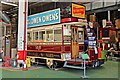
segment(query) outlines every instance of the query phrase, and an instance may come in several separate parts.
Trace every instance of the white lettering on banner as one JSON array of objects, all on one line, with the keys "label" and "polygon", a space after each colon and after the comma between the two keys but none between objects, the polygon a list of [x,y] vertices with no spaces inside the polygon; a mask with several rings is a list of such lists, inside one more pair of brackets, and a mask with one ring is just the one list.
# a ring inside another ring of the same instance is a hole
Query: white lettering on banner
[{"label": "white lettering on banner", "polygon": [[50,13],[49,18],[50,18],[49,21],[52,21],[52,15]]},{"label": "white lettering on banner", "polygon": [[41,22],[41,18],[39,17],[35,18],[33,18],[32,23],[33,24]]},{"label": "white lettering on banner", "polygon": [[46,16],[46,21],[49,21],[49,16]]},{"label": "white lettering on banner", "polygon": [[33,18],[33,23],[32,24],[36,23],[36,18]]},{"label": "white lettering on banner", "polygon": [[59,17],[58,18],[59,14],[57,13],[53,14],[50,14],[46,16],[42,16],[42,19],[41,17],[37,17],[32,19],[30,23],[30,21],[28,21],[28,24],[34,24],[42,22],[48,22],[53,20],[57,20]]},{"label": "white lettering on banner", "polygon": [[52,16],[53,20],[56,20],[56,14],[55,14],[53,15]]},{"label": "white lettering on banner", "polygon": [[60,14],[60,8],[56,9],[44,12],[38,14],[30,15],[28,18],[28,27],[42,26],[45,25],[51,24],[60,23],[61,19]]},{"label": "white lettering on banner", "polygon": [[57,16],[60,14],[56,13],[56,21],[59,17]]},{"label": "white lettering on banner", "polygon": [[42,22],[45,22],[45,16],[42,17]]}]

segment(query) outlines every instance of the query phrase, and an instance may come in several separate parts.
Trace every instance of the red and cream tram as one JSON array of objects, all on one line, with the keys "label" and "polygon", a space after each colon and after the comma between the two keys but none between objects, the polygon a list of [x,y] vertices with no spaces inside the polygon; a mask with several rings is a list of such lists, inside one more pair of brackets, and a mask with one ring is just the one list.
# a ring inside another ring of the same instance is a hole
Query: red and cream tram
[{"label": "red and cream tram", "polygon": [[[71,65],[75,64],[78,65],[83,64],[83,62],[80,56],[80,55],[84,50],[84,27],[82,27],[87,25],[87,21],[85,20],[79,19],[81,20],[74,18],[70,18],[68,19],[62,19],[60,24],[56,24],[52,25],[38,27],[30,28],[27,29],[28,40],[27,53],[27,58],[28,56],[31,60],[31,63],[44,63],[50,68],[54,68],[58,66],[62,66],[67,64]],[[93,53],[89,53],[89,55],[90,59],[89,59],[87,64],[90,65],[91,65],[93,61],[98,60],[98,57],[97,57],[94,59],[93,60],[94,55]],[[79,67],[74,67],[77,68]]]},{"label": "red and cream tram", "polygon": [[33,28],[28,29],[27,34],[28,32],[28,48],[27,53],[28,57],[30,57],[32,62],[40,62],[42,58],[43,60],[41,61],[45,61],[47,65],[51,65],[47,63],[49,63],[49,61],[52,65],[52,61],[54,64],[54,61],[58,61],[63,62],[67,60],[75,59],[75,58],[79,57],[79,52],[82,52],[84,48],[84,28],[82,28],[82,27],[87,24],[86,23],[76,22],[72,22],[68,23],[65,23],[53,25],[45,26],[41,27]]},{"label": "red and cream tram", "polygon": [[[69,10],[72,10],[71,14],[73,15],[69,18],[62,18],[60,9],[56,9],[49,11],[32,15],[28,17],[28,21],[27,38],[27,58],[28,56],[31,60],[31,63],[45,63],[48,67],[53,69],[57,67],[58,66],[70,67],[75,68],[84,68],[82,67],[77,67],[72,65],[79,65],[83,64],[83,60],[81,58],[81,53],[85,52],[84,51],[85,44],[84,43],[84,37],[86,29],[87,24],[87,20],[85,20],[85,7],[80,5],[74,4],[72,4],[72,8]],[[104,61],[99,54],[95,54],[94,48],[92,47],[88,47],[88,54],[90,59],[88,60],[86,64],[88,65],[92,65],[92,66],[96,64],[97,61],[98,63],[98,64]],[[96,43],[97,43],[97,41],[93,41]],[[96,46],[96,45],[97,44],[93,45]],[[80,12],[83,11],[82,13]]]}]

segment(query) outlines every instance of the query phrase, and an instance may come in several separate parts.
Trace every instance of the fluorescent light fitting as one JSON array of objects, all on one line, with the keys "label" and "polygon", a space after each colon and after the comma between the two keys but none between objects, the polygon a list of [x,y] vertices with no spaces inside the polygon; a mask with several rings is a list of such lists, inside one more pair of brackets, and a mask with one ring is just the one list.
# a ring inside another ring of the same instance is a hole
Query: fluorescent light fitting
[{"label": "fluorescent light fitting", "polygon": [[7,11],[2,11],[5,13],[10,13]]},{"label": "fluorescent light fitting", "polygon": [[11,3],[6,2],[2,1],[0,2],[3,4],[14,6],[18,6],[18,5]]},{"label": "fluorescent light fitting", "polygon": [[120,9],[117,10],[120,11]]}]

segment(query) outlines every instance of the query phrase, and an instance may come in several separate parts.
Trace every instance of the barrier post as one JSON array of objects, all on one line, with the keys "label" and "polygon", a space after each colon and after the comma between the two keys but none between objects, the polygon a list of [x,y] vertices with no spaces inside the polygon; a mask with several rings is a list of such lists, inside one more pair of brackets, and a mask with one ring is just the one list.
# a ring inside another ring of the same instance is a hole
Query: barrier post
[{"label": "barrier post", "polygon": [[83,76],[80,77],[85,79],[89,77],[87,76],[86,75],[86,60],[90,58],[89,57],[88,54],[81,54],[81,56],[83,60],[84,66],[83,67],[84,71],[83,72]]}]

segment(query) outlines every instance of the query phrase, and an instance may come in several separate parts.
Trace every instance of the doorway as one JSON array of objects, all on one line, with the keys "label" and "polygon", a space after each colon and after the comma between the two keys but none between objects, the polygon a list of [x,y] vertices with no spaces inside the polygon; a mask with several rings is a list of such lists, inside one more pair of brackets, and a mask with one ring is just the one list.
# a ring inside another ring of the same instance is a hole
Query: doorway
[{"label": "doorway", "polygon": [[78,34],[78,27],[76,27],[72,26],[71,29],[72,33],[71,31],[72,36],[71,40],[72,50],[72,58],[74,59],[78,57],[79,55],[79,44],[78,39],[79,41]]}]

